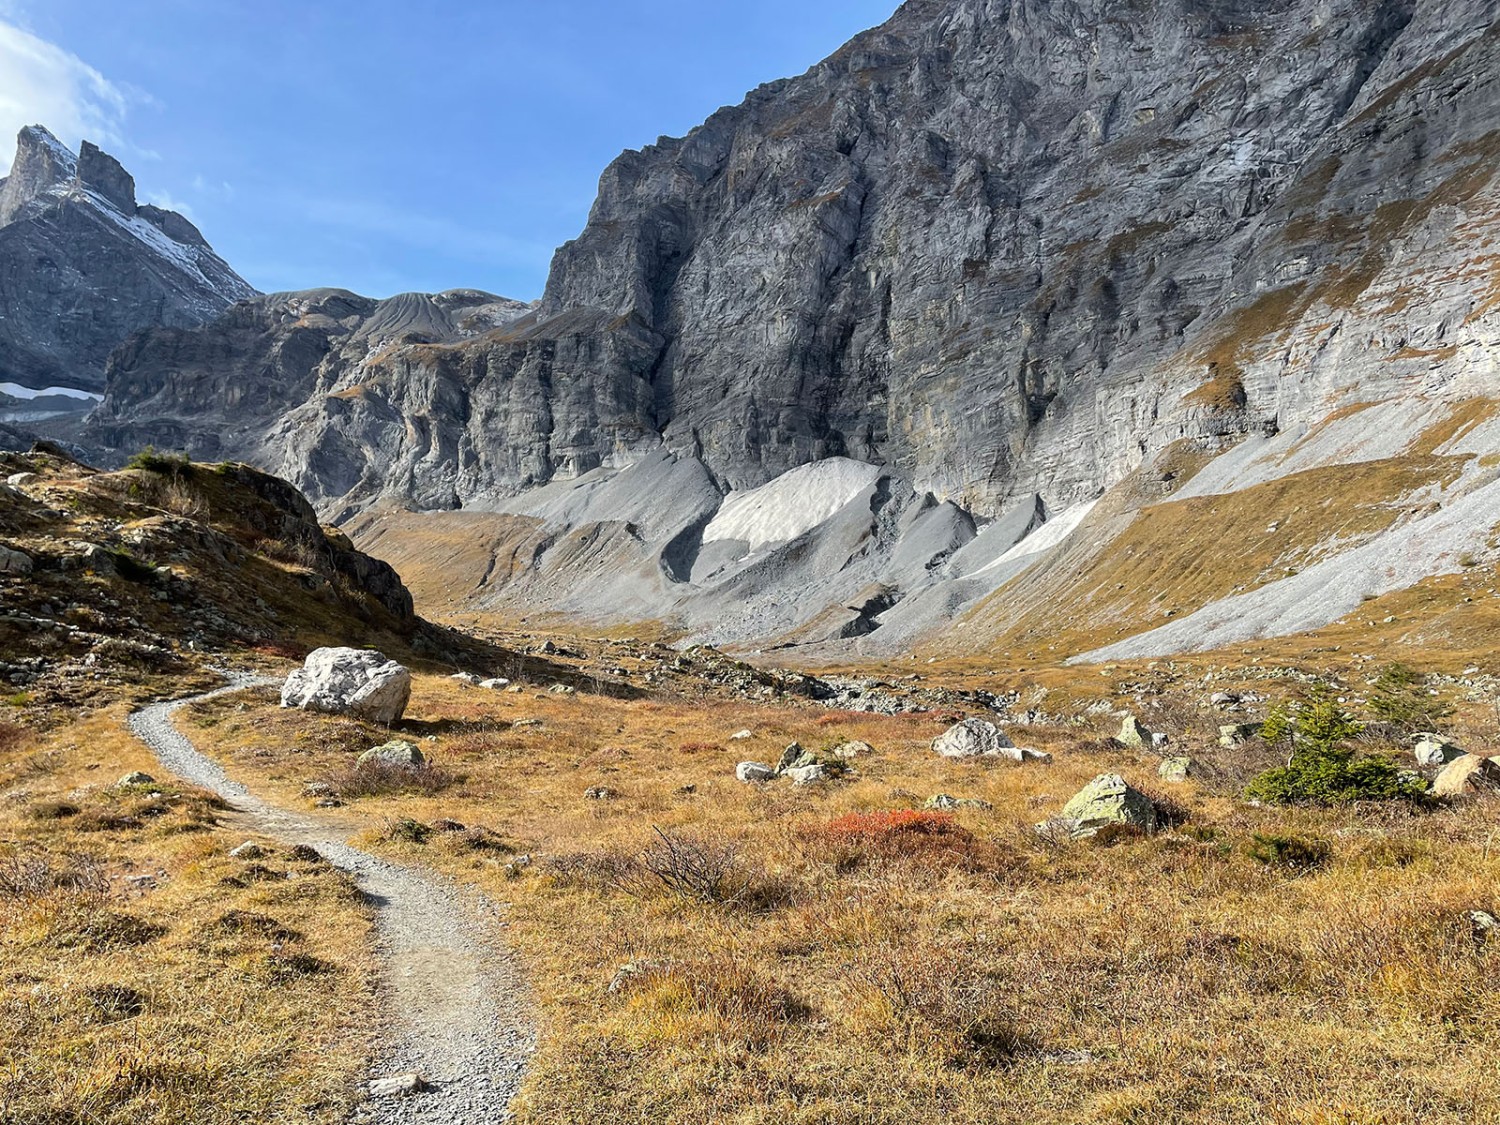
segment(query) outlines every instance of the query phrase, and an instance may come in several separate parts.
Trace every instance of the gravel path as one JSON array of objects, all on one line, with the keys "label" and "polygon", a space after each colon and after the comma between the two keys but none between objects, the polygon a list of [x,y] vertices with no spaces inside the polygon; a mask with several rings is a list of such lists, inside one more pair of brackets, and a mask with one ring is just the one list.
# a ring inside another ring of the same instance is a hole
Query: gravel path
[{"label": "gravel path", "polygon": [[272,681],[229,673],[230,685],[214,692],[146,707],[130,716],[130,728],[177,776],[225,797],[249,827],[291,844],[309,844],[352,877],[376,907],[382,972],[384,1018],[377,1030],[372,1078],[416,1072],[430,1088],[410,1096],[376,1096],[358,1106],[350,1121],[359,1125],[488,1125],[510,1119],[509,1106],[535,1045],[518,976],[503,949],[494,944],[495,908],[489,901],[430,874],[392,864],[344,844],[348,826],[315,813],[281,808],[260,799],[197,750],[172,722],[173,712],[189,704]]}]

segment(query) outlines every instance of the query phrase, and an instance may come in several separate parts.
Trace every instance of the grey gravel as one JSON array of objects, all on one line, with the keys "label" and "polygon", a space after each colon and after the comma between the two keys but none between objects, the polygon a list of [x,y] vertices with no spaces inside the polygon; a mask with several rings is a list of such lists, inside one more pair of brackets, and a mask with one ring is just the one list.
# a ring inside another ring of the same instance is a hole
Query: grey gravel
[{"label": "grey gravel", "polygon": [[282,808],[263,800],[198,751],[173,723],[172,715],[183,706],[272,681],[229,672],[229,686],[200,696],[150,705],[129,716],[130,728],[174,774],[223,796],[250,827],[293,845],[307,845],[354,878],[376,909],[382,982],[382,1018],[374,1033],[371,1081],[400,1074],[418,1074],[429,1088],[412,1096],[364,1101],[349,1120],[360,1125],[476,1125],[510,1120],[509,1103],[519,1086],[536,1044],[520,973],[495,937],[497,907],[489,900],[428,873],[393,864],[347,845],[341,823],[320,814]]}]

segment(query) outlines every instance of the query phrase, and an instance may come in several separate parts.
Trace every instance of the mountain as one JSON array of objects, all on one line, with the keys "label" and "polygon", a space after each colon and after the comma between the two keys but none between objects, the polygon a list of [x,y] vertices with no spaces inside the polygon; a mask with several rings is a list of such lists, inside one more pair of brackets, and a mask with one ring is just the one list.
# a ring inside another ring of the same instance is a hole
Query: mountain
[{"label": "mountain", "polygon": [[[366,312],[323,319],[307,295],[271,298],[197,330],[148,330],[114,355],[95,434],[122,447],[149,441],[203,455],[246,457],[290,479],[389,558],[474,574],[463,603],[501,610],[553,609],[591,618],[652,617],[716,640],[906,645],[952,619],[990,622],[973,636],[1010,637],[1033,605],[1092,595],[1109,567],[1076,551],[1136,535],[1131,552],[1214,551],[1211,522],[1169,543],[1140,537],[1147,516],[1185,491],[1255,494],[1305,469],[1296,503],[1313,502],[1341,465],[1393,462],[1420,446],[1426,472],[1367,482],[1390,520],[1364,508],[1335,546],[1354,549],[1396,529],[1407,493],[1484,487],[1470,464],[1491,455],[1479,403],[1500,388],[1500,223],[1495,174],[1500,147],[1500,3],[1342,0],[915,0],[802,76],[762,87],[687,135],[622,155],[605,173],[585,232],[558,252],[541,304],[483,334],[420,333],[344,350]],[[1077,639],[1079,651],[1152,620],[1163,576],[1139,575],[1129,598]],[[1181,616],[1264,581],[1277,551],[1250,554],[1171,608]],[[1283,571],[1337,553],[1308,529]],[[1277,522],[1266,495],[1246,518]],[[1071,550],[1076,570],[1035,564]],[[1408,584],[1440,567],[1402,570]],[[1274,606],[1250,616],[1273,629]]]},{"label": "mountain", "polygon": [[103,389],[105,362],[110,351],[133,331],[158,326],[195,327],[212,319],[234,303],[256,293],[216,255],[193,224],[179,214],[136,201],[133,177],[113,158],[85,140],[76,156],[41,126],[22,128],[10,174],[0,181],[0,382],[36,389],[57,386],[98,392]]}]

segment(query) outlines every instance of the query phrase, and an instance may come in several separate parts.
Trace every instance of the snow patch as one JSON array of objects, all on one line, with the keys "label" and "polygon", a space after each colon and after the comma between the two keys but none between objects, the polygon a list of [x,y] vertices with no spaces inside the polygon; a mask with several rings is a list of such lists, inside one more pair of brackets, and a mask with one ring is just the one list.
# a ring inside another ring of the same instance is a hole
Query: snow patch
[{"label": "snow patch", "polygon": [[18,399],[29,400],[42,397],[63,396],[79,399],[102,401],[103,395],[68,387],[52,386],[40,389],[27,388],[11,382],[0,382],[0,393]]},{"label": "snow patch", "polygon": [[769,544],[788,542],[814,529],[856,498],[879,479],[882,471],[878,466],[840,457],[799,466],[756,489],[730,493],[703,533],[703,542],[734,540],[748,543],[750,551]]}]

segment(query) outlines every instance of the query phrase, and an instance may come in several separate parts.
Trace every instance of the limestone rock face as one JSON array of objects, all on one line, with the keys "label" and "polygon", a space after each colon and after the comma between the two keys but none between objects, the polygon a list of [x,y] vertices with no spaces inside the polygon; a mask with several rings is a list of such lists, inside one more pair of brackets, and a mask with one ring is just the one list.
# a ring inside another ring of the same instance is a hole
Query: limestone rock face
[{"label": "limestone rock face", "polygon": [[188,219],[157,207],[137,204],[133,177],[112,157],[85,141],[76,156],[43,127],[33,126],[21,130],[11,173],[0,182],[0,380],[38,389],[53,386],[102,391],[107,357],[131,332],[162,326],[196,327],[214,318],[235,302],[256,294],[212,249]]},{"label": "limestone rock face", "polygon": [[340,715],[348,715],[388,725],[401,717],[411,694],[411,676],[406,668],[378,652],[348,648],[322,648],[309,654],[303,668],[290,673],[282,689],[280,705]]},{"label": "limestone rock face", "polygon": [[1313,421],[1344,400],[1462,391],[1497,376],[1497,304],[1474,291],[1474,250],[1492,221],[1493,123],[1500,115],[1500,47],[1495,0],[1175,0],[1125,7],[1102,0],[910,0],[883,26],[861,35],[800,77],[766,84],[688,134],[624,154],[605,171],[586,230],[558,252],[540,307],[473,338],[390,335],[386,348],[344,348],[373,303],[343,295],[344,312],[314,294],[272,297],[198,335],[159,331],[116,357],[100,434],[249,458],[291,477],[328,513],[388,498],[448,507],[638,460],[662,448],[703,464],[720,486],[743,490],[830,455],[901,468],[915,486],[985,518],[1034,493],[1055,511],[1092,497],[1168,444],[1186,438],[1205,442]]}]

